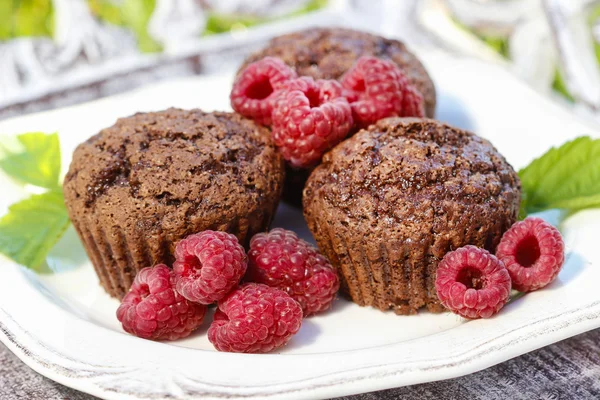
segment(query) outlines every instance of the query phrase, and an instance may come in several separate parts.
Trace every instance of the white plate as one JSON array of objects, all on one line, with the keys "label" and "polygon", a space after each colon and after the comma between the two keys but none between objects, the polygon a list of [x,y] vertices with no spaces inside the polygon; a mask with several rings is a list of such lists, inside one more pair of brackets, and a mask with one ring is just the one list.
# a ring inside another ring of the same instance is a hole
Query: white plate
[{"label": "white plate", "polygon": [[[596,288],[600,278],[600,259],[596,242],[600,219],[599,212],[589,211],[575,215],[562,225],[568,252],[567,262],[557,281],[547,288],[512,302],[496,318],[468,322],[450,313],[436,315],[423,312],[416,316],[398,316],[338,300],[332,312],[305,320],[300,333],[278,354],[244,355],[215,352],[205,336],[208,321],[192,338],[172,343],[155,343],[123,334],[114,315],[118,303],[103,292],[76,236],[71,229],[47,259],[54,274],[37,275],[6,260],[0,267],[0,340],[35,370],[61,383],[104,398],[221,398],[225,397],[305,399],[315,397],[330,397],[449,378],[471,373],[551,343],[600,326],[600,297]],[[540,97],[498,66],[436,53],[420,53],[436,83],[439,93],[438,118],[488,137],[517,169],[552,146],[581,134],[596,135],[594,129],[578,121],[560,107]],[[66,166],[75,145],[121,117],[138,111],[157,110],[171,106],[228,109],[229,76],[184,79],[78,106],[0,122],[0,133],[11,134],[33,130],[60,131]],[[299,211],[281,206],[274,225],[290,227],[310,238]],[[24,194],[23,189],[1,177],[0,212]]]}]

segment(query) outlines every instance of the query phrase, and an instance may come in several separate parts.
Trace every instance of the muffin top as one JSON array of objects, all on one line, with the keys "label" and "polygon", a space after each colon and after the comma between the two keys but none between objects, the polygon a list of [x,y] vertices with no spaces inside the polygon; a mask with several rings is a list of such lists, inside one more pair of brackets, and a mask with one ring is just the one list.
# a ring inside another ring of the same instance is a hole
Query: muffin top
[{"label": "muffin top", "polygon": [[[514,170],[488,141],[470,133],[433,120],[410,118],[389,118],[380,121],[343,142],[324,156],[322,164],[316,168],[309,178],[304,194],[305,214],[310,224],[316,213],[327,220],[365,235],[388,236],[418,241],[428,240],[432,244],[439,242],[441,252],[434,252],[433,256],[440,257],[456,235],[456,243],[462,242],[466,233],[473,234],[473,239],[481,232],[486,232],[495,224],[509,225],[517,216],[520,202],[520,182]],[[499,238],[485,247],[495,247]]]},{"label": "muffin top", "polygon": [[340,79],[345,72],[362,56],[373,56],[394,61],[398,66],[404,69],[408,77],[424,97],[426,114],[429,118],[434,116],[436,100],[434,85],[422,64],[406,47],[402,42],[381,37],[364,32],[341,28],[310,28],[305,30],[276,37],[262,50],[253,54],[246,59],[240,71],[249,64],[268,56],[277,57],[296,70],[300,76],[310,76],[316,79]]},{"label": "muffin top", "polygon": [[266,204],[276,204],[280,195],[284,172],[283,160],[272,143],[269,131],[236,114],[219,112],[207,113],[200,110],[182,110],[173,108],[161,112],[141,113],[121,119],[77,147],[69,170],[64,182],[65,200],[72,217],[93,214],[98,218],[121,227],[126,231],[153,232],[159,230],[170,239],[179,239],[190,226],[215,227],[242,216],[259,213]]}]

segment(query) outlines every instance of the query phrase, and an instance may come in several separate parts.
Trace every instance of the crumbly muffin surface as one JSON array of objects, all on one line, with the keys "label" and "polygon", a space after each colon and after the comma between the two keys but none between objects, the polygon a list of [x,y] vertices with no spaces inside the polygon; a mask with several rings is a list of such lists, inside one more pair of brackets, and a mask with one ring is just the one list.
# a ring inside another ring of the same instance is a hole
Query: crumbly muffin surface
[{"label": "crumbly muffin surface", "polygon": [[516,221],[520,202],[520,182],[514,170],[489,142],[473,134],[433,120],[408,118],[389,118],[381,121],[340,144],[324,156],[322,164],[311,174],[304,192],[304,211],[308,224],[320,247],[341,272],[345,288],[356,303],[363,305],[372,305],[383,310],[390,308],[401,314],[412,313],[426,305],[432,312],[441,310],[434,287],[436,266],[447,252],[467,244],[472,244],[494,251],[503,233]]},{"label": "crumbly muffin surface", "polygon": [[250,63],[261,59],[267,56],[278,57],[296,70],[300,76],[310,76],[316,79],[340,79],[345,72],[362,56],[373,56],[391,60],[404,69],[408,77],[424,97],[426,115],[433,118],[435,111],[436,97],[434,85],[422,64],[406,47],[402,42],[374,35],[364,32],[341,28],[310,28],[304,30],[276,37],[262,50],[255,53],[246,59],[240,70]]},{"label": "crumbly muffin surface", "polygon": [[137,270],[160,262],[171,263],[174,247],[179,240],[189,234],[208,229],[223,230],[233,233],[244,243],[255,233],[267,228],[280,198],[284,175],[284,163],[271,140],[268,130],[236,114],[228,113],[208,113],[198,110],[169,109],[161,112],[141,113],[121,119],[80,145],[74,153],[72,162],[64,183],[65,201],[71,217],[95,266],[103,270],[99,272],[101,281],[111,294],[121,297],[128,288]]}]

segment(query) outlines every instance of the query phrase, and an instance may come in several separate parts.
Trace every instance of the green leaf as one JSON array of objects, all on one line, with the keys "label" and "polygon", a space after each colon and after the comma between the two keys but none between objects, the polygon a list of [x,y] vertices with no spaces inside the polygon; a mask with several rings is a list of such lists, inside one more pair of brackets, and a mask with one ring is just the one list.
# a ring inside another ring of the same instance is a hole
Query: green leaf
[{"label": "green leaf", "polygon": [[55,245],[69,225],[69,218],[65,207],[62,191],[50,191],[40,195],[34,195],[27,199],[9,206],[9,212],[0,221],[0,252],[18,263],[37,270],[43,262],[50,249]]},{"label": "green leaf", "polygon": [[561,95],[570,102],[575,102],[575,100],[569,92],[563,77],[559,69],[557,67],[552,85],[553,89]]},{"label": "green leaf", "polygon": [[0,0],[0,40],[5,40],[17,37],[46,36],[52,36],[54,29],[54,9],[52,0]]},{"label": "green leaf", "polygon": [[320,9],[325,8],[329,2],[329,0],[312,0],[304,6],[299,12],[302,13],[306,13],[310,12],[317,11]]},{"label": "green leaf", "polygon": [[13,6],[12,2],[6,1],[0,1],[0,40],[6,40],[12,37],[12,18]]},{"label": "green leaf", "polygon": [[158,52],[162,51],[162,46],[157,41],[153,39],[148,30],[148,24],[156,6],[156,0],[123,0],[119,2],[115,2],[111,0],[87,0],[90,9],[94,15],[106,22],[128,28],[136,35],[139,49],[143,52]]},{"label": "green leaf", "polygon": [[121,9],[123,19],[126,26],[133,30],[137,37],[139,47],[142,52],[158,52],[162,50],[162,46],[152,38],[148,30],[149,22],[156,6],[156,0],[124,0]]},{"label": "green leaf", "polygon": [[203,35],[208,36],[221,33],[228,32],[237,27],[244,27],[248,28],[257,25],[268,22],[268,18],[263,18],[250,15],[226,14],[211,12],[207,18],[206,27]]},{"label": "green leaf", "polygon": [[125,25],[121,14],[120,7],[116,4],[110,1],[104,0],[87,0],[89,8],[93,15],[100,19],[115,25]]},{"label": "green leaf", "polygon": [[327,6],[329,0],[311,0],[303,6],[291,12],[275,17],[265,17],[248,14],[224,14],[216,12],[210,12],[208,15],[205,30],[202,35],[208,36],[231,31],[240,28],[249,28],[258,25],[265,24],[271,22],[299,16],[319,10]]},{"label": "green leaf", "polygon": [[547,153],[531,162],[527,167],[519,171],[523,190],[523,198],[521,212],[523,216],[529,213],[558,208],[574,211],[586,208],[600,207],[600,139],[594,140],[588,137],[580,137],[555,148],[550,149]]},{"label": "green leaf", "polygon": [[[588,23],[591,31],[593,30],[597,23],[600,22],[600,5],[597,5],[589,10],[588,19]],[[600,67],[600,43],[598,40],[594,40],[594,49],[596,57],[598,61]]]},{"label": "green leaf", "polygon": [[61,157],[59,139],[57,133],[51,134],[46,134],[37,132],[18,135],[17,139],[20,144],[21,149],[14,151],[3,146],[5,155],[0,161],[0,168],[4,170],[8,175],[20,181],[44,188],[55,189],[59,186],[59,178],[61,166]]},{"label": "green leaf", "polygon": [[484,34],[477,31],[477,30],[466,25],[456,18],[452,18],[453,23],[460,29],[469,33],[475,36],[496,52],[506,59],[510,58],[509,41],[507,37]]}]

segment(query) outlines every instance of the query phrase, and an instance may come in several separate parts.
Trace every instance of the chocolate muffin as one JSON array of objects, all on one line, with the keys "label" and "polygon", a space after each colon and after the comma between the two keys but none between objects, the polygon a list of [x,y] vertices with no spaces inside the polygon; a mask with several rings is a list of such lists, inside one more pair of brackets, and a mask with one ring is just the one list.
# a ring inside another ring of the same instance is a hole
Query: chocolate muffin
[{"label": "chocolate muffin", "polygon": [[520,203],[520,181],[514,170],[488,141],[470,133],[433,120],[410,118],[389,118],[380,121],[343,142],[324,156],[322,164],[313,171],[306,184],[303,201],[305,218],[321,250],[337,268],[340,274],[343,288],[356,303],[375,307],[381,310],[393,309],[397,314],[412,314],[422,307],[434,312],[443,311],[435,290],[436,270],[439,262],[447,252],[468,244],[494,251],[504,233],[516,220]]},{"label": "chocolate muffin", "polygon": [[264,49],[253,54],[246,59],[240,70],[244,69],[248,64],[268,56],[277,57],[296,70],[300,76],[310,76],[316,79],[340,79],[345,72],[362,56],[373,56],[393,61],[400,67],[404,69],[408,77],[424,97],[426,116],[433,117],[435,112],[436,98],[435,88],[431,79],[422,64],[407,48],[402,42],[385,38],[364,32],[341,28],[312,28],[276,37],[272,39]]},{"label": "chocolate muffin", "polygon": [[139,269],[159,263],[172,264],[175,244],[186,235],[209,229],[234,233],[242,243],[247,244],[252,235],[267,229],[276,210],[281,194],[284,176],[284,162],[271,140],[269,131],[236,114],[193,110],[169,109],[161,112],[141,113],[121,119],[77,147],[64,184],[65,202],[71,219],[98,274],[101,284],[110,295],[120,298],[128,291]]}]

